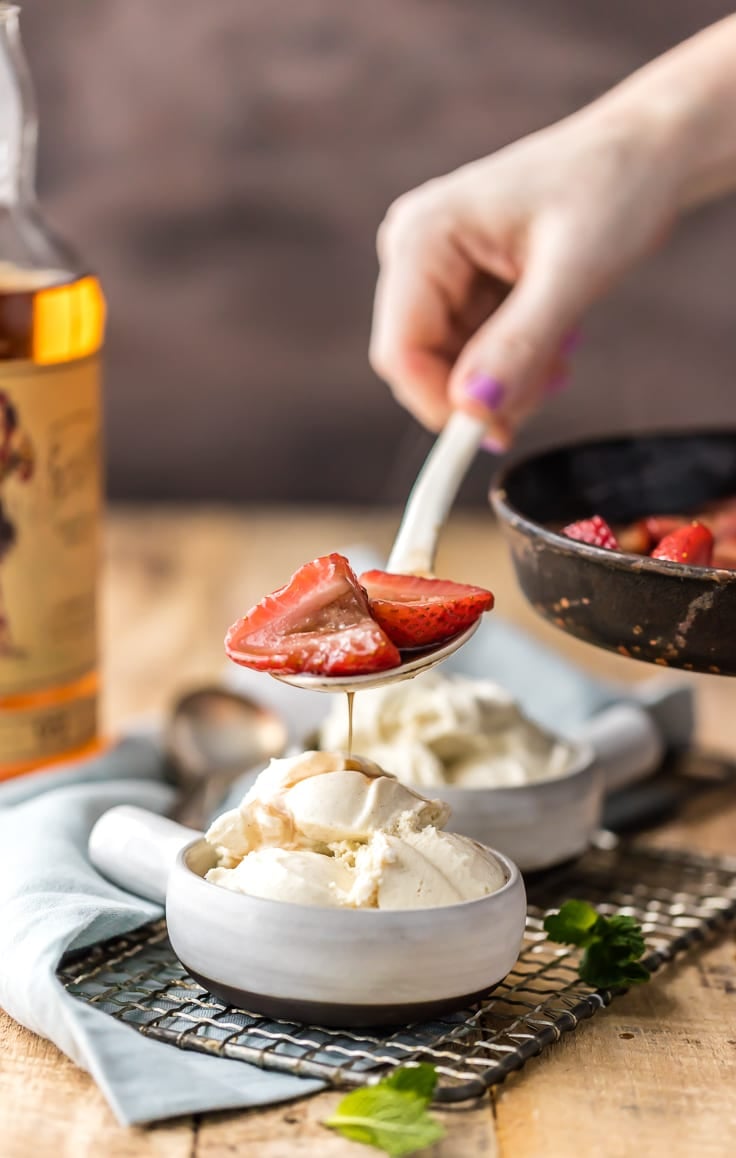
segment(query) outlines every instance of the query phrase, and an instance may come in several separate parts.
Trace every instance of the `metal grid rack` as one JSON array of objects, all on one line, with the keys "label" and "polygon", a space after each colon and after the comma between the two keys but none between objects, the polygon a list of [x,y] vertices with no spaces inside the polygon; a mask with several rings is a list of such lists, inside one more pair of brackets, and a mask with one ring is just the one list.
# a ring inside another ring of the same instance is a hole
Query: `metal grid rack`
[{"label": "metal grid rack", "polygon": [[526,936],[520,958],[509,976],[478,1004],[442,1019],[383,1032],[336,1030],[271,1020],[222,1004],[189,977],[172,952],[163,919],[69,957],[61,964],[59,976],[69,992],[151,1037],[178,1047],[245,1061],[267,1068],[323,1079],[334,1086],[347,1087],[375,1082],[392,1068],[410,1062],[429,1061],[438,1068],[437,1101],[454,1102],[476,1097],[608,1004],[621,991],[591,990],[577,976],[577,952],[548,942],[542,928],[544,914],[572,896],[586,899],[605,911],[632,914],[642,925],[650,951],[644,961],[652,971],[736,918],[736,859],[715,859],[618,843],[610,846],[593,849],[580,860],[530,883]]}]

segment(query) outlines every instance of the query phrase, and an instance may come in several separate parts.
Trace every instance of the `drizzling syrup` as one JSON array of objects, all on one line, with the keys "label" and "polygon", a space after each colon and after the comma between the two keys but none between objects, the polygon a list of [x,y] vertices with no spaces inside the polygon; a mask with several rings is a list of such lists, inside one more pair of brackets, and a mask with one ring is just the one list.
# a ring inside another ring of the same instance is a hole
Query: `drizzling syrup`
[{"label": "drizzling syrup", "polygon": [[353,716],[354,692],[351,691],[346,693],[348,708],[348,757],[352,756],[353,738]]}]

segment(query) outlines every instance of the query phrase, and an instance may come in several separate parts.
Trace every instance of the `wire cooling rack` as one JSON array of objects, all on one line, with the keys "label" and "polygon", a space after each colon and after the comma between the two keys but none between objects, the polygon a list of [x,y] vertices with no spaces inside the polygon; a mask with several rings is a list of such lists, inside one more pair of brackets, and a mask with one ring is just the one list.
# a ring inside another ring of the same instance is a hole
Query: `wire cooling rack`
[{"label": "wire cooling rack", "polygon": [[587,899],[603,911],[629,913],[641,923],[649,947],[645,963],[652,971],[736,918],[736,859],[714,859],[620,843],[611,838],[610,846],[593,849],[575,863],[531,883],[525,940],[518,962],[507,978],[479,1003],[438,1020],[387,1031],[346,1031],[272,1020],[222,1004],[188,976],[170,948],[164,919],[66,958],[58,974],[69,992],[150,1037],[182,1048],[249,1062],[265,1068],[320,1078],[340,1088],[371,1083],[399,1065],[423,1061],[434,1063],[438,1073],[437,1101],[454,1102],[477,1096],[608,1004],[620,991],[592,990],[577,977],[578,952],[548,942],[541,926],[545,913],[571,897]]}]

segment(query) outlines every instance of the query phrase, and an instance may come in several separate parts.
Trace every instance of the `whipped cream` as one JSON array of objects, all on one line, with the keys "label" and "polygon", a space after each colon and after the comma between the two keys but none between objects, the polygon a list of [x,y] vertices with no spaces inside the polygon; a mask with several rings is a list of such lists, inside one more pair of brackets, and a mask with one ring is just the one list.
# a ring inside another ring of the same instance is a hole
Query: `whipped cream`
[{"label": "whipped cream", "polygon": [[441,830],[451,814],[447,804],[426,799],[369,760],[334,752],[307,752],[295,757],[273,761],[259,776],[238,807],[216,818],[205,837],[216,850],[219,864],[205,875],[214,884],[253,896],[308,905],[357,908],[408,909],[448,905],[485,896],[504,885],[504,869],[489,850],[464,837]]},{"label": "whipped cream", "polygon": [[[525,716],[508,692],[492,681],[428,672],[414,679],[359,693],[354,699],[353,750],[374,761],[398,777],[405,784],[428,788],[456,787],[475,788],[515,786],[564,775],[573,763],[575,748],[548,733]],[[333,751],[347,748],[348,721],[344,703],[336,703],[319,731],[319,746]]]}]

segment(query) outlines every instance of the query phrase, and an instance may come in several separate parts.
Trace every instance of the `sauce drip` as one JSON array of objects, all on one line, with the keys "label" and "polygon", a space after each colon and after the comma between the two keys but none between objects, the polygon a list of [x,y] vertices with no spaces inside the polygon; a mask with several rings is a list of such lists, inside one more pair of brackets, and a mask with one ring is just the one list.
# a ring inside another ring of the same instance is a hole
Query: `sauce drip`
[{"label": "sauce drip", "polygon": [[346,693],[348,708],[348,756],[352,757],[353,737],[353,716],[354,692],[351,691]]}]

